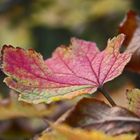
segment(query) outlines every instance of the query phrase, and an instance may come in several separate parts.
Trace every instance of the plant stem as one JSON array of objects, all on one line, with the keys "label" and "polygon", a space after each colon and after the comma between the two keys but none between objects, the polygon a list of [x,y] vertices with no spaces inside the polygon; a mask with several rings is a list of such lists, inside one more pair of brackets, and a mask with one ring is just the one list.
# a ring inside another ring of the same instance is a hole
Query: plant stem
[{"label": "plant stem", "polygon": [[99,87],[98,90],[98,91],[102,93],[108,101],[112,106],[116,106],[116,105],[112,98],[111,97],[103,87]]}]

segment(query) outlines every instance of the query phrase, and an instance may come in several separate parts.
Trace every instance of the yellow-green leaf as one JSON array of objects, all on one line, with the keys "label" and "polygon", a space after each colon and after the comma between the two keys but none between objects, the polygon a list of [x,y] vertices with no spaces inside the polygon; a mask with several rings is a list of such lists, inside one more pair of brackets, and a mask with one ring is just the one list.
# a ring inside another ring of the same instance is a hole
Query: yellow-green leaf
[{"label": "yellow-green leaf", "polygon": [[137,114],[139,117],[140,115],[140,89],[134,89],[130,90],[127,90],[127,94],[126,92],[128,100],[129,104],[128,102],[129,106],[128,106],[130,110]]},{"label": "yellow-green leaf", "polygon": [[0,102],[0,120],[10,119],[22,117],[30,118],[33,117],[46,117],[51,115],[58,109],[57,105],[53,104],[54,105],[48,105],[48,106],[47,108],[44,104],[34,105],[23,102],[19,102],[16,96],[15,96],[11,98],[2,99],[1,97]]},{"label": "yellow-green leaf", "polygon": [[135,140],[135,135],[125,135],[127,134],[123,135],[115,136],[110,136],[103,133],[102,132],[93,130],[94,131],[89,131],[83,130],[79,128],[72,128],[65,125],[56,125],[54,126],[53,124],[53,131],[51,132],[45,133],[37,140],[119,140],[117,139],[122,140]]}]

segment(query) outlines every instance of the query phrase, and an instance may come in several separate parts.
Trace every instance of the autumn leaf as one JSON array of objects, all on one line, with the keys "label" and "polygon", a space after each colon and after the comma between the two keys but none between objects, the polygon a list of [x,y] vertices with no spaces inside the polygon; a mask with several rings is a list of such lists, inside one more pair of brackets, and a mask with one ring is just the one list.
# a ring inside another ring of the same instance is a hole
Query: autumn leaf
[{"label": "autumn leaf", "polygon": [[87,131],[82,129],[76,128],[72,128],[68,126],[64,125],[60,124],[62,125],[53,125],[53,131],[51,132],[42,133],[44,134],[37,140],[78,140],[76,139],[81,140],[119,140],[117,139],[122,140],[135,140],[135,135],[129,135],[131,134],[127,135],[128,134],[113,137],[105,134],[99,131],[94,131],[96,130],[91,131]]},{"label": "autumn leaf", "polygon": [[89,93],[90,94],[94,93],[97,89],[99,87],[103,86],[103,84],[113,79],[121,74],[125,66],[129,61],[131,57],[131,54],[126,52],[120,54],[119,50],[124,39],[124,35],[121,34],[111,40],[108,40],[107,46],[105,50],[101,51],[97,48],[95,43],[73,38],[69,47],[62,46],[57,48],[54,52],[51,58],[44,61],[41,55],[32,50],[26,50],[19,48],[15,48],[11,46],[4,46],[2,49],[2,68],[4,72],[8,77],[4,80],[7,85],[11,88],[21,93],[19,99],[20,100],[32,103],[37,103],[44,102],[48,103],[59,100],[64,99],[70,99],[79,95],[85,94]]},{"label": "autumn leaf", "polygon": [[112,107],[111,107],[103,102],[96,100],[92,98],[83,98],[82,100],[78,102],[78,103],[74,108],[67,116],[63,122],[64,123],[72,127],[77,128],[82,128],[88,130],[93,130],[93,129],[102,131],[106,133],[106,134],[115,135],[132,132],[137,133],[139,134],[140,130],[140,120],[138,116],[126,109],[118,106]]},{"label": "autumn leaf", "polygon": [[138,19],[136,12],[132,11],[129,11],[121,23],[119,27],[119,32],[124,33],[126,35],[125,39],[123,43],[126,45],[128,45],[130,42],[136,29],[138,26],[137,19],[138,21],[137,17]]},{"label": "autumn leaf", "polygon": [[58,104],[51,104],[47,106],[43,104],[35,105],[30,104],[23,102],[19,102],[17,99],[17,94],[13,93],[11,94],[10,92],[10,97],[8,98],[3,98],[5,99],[1,98],[0,101],[0,110],[1,114],[0,116],[0,120],[4,120],[17,118],[21,118],[25,117],[23,118],[40,117],[50,117],[55,113],[53,112],[58,112],[58,111],[60,108]]},{"label": "autumn leaf", "polygon": [[125,45],[127,49],[125,49],[129,52],[132,52],[133,53],[131,61],[130,61],[126,67],[126,68],[135,72],[136,72],[140,73],[140,60],[139,62],[140,56],[140,44],[139,46],[140,38],[140,18],[138,14],[137,16],[137,13],[133,11],[129,11],[123,21],[120,25],[119,30],[120,33],[124,33],[126,36],[125,40],[124,41],[124,45]]},{"label": "autumn leaf", "polygon": [[126,93],[129,105],[130,106],[128,106],[131,111],[135,113],[140,117],[140,90],[138,89],[134,89],[130,90],[126,90],[128,91]]}]

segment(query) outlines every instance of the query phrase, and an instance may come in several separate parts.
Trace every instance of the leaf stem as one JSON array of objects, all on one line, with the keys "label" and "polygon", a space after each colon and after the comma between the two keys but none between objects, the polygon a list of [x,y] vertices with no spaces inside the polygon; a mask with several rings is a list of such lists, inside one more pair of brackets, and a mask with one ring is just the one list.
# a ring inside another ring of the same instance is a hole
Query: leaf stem
[{"label": "leaf stem", "polygon": [[108,101],[112,106],[116,106],[115,102],[113,100],[106,90],[102,87],[100,87],[99,86],[98,91],[102,93]]}]

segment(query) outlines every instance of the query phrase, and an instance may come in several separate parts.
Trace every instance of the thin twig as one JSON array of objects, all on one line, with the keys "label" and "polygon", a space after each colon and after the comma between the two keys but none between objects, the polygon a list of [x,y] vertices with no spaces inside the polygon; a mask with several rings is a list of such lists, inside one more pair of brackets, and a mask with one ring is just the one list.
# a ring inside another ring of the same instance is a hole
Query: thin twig
[{"label": "thin twig", "polygon": [[108,101],[112,106],[116,106],[115,102],[113,100],[106,90],[102,87],[100,87],[99,86],[98,91],[102,93]]}]

